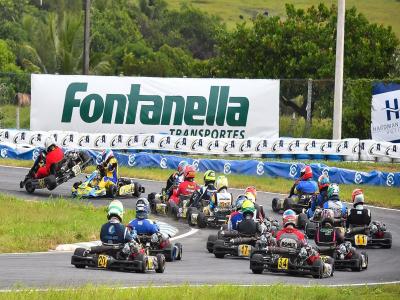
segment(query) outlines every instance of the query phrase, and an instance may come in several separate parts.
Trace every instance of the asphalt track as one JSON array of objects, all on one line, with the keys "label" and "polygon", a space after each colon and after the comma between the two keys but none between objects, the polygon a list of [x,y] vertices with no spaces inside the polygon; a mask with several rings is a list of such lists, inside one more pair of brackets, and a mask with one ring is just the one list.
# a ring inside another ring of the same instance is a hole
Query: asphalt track
[{"label": "asphalt track", "polygon": [[[95,284],[108,284],[124,286],[179,284],[183,283],[196,284],[215,284],[220,283],[243,284],[262,284],[287,283],[305,285],[315,284],[326,285],[340,285],[389,282],[400,281],[400,242],[400,211],[377,208],[371,208],[373,220],[383,220],[393,236],[393,245],[391,249],[368,249],[369,265],[368,270],[358,273],[347,271],[336,271],[334,277],[320,280],[307,277],[302,277],[265,273],[260,275],[252,274],[248,260],[233,258],[217,259],[205,249],[206,240],[209,234],[216,231],[211,229],[200,230],[179,240],[183,245],[183,260],[179,262],[167,263],[166,270],[163,274],[150,273],[142,274],[86,269],[77,269],[70,264],[71,252],[53,252],[18,254],[0,254],[0,289],[7,289],[19,287],[45,288],[52,287],[74,287],[90,283]],[[29,195],[23,190],[19,188],[19,181],[25,176],[26,169],[0,167],[0,192],[36,200],[51,201],[55,197],[69,197],[72,182],[67,183],[50,192],[46,190],[36,191],[33,196]],[[280,217],[271,211],[271,199],[277,194],[267,193],[259,193],[257,201],[264,206],[267,214],[271,214],[275,217]],[[167,218],[159,218],[179,228],[179,236],[191,230],[185,222],[177,222]],[[140,180],[147,192],[160,190],[162,183],[153,181]],[[126,208],[133,208],[136,200],[132,199],[123,199]],[[86,200],[98,205],[107,205],[110,200],[104,199],[98,200]],[[236,195],[240,192],[235,189],[232,194]]]}]

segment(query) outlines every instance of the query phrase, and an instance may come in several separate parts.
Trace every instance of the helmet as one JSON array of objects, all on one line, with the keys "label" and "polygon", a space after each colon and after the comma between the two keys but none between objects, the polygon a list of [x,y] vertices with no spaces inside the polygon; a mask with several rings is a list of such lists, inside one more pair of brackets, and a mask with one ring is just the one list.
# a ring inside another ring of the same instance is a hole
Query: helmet
[{"label": "helmet", "polygon": [[244,194],[246,198],[254,203],[255,203],[256,200],[254,194],[250,192],[247,192]]},{"label": "helmet", "polygon": [[184,178],[187,179],[194,179],[196,174],[196,172],[194,166],[190,165],[187,165],[184,170]]},{"label": "helmet", "polygon": [[334,211],[331,209],[324,209],[321,214],[321,221],[322,225],[328,223],[330,223],[332,226],[334,223]]},{"label": "helmet", "polygon": [[249,193],[248,192],[253,194],[254,195],[254,199],[258,198],[257,197],[257,191],[255,187],[254,186],[250,186],[245,189],[245,193]]},{"label": "helmet", "polygon": [[218,191],[222,189],[223,188],[228,188],[228,180],[226,176],[222,175],[220,177],[219,175],[216,181],[216,187]]},{"label": "helmet", "polygon": [[352,193],[352,199],[353,205],[354,207],[360,204],[363,205],[364,203],[364,195],[362,190],[360,189],[354,189]]},{"label": "helmet", "polygon": [[106,149],[104,150],[103,151],[101,155],[102,159],[103,164],[105,162],[106,162],[113,157],[114,157],[113,151],[110,149]]},{"label": "helmet", "polygon": [[207,170],[204,174],[204,183],[206,184],[210,182],[215,182],[216,178],[215,172],[212,170]]},{"label": "helmet", "polygon": [[300,179],[304,180],[311,179],[313,176],[312,170],[310,166],[307,165],[301,170],[300,175]]},{"label": "helmet", "polygon": [[283,221],[283,226],[285,227],[289,225],[297,226],[296,225],[297,221],[297,217],[295,212],[293,210],[289,209],[283,213],[282,219]]},{"label": "helmet", "polygon": [[246,195],[239,195],[236,199],[235,203],[234,205],[237,211],[241,210],[243,203],[243,202],[247,200],[248,199],[244,196]]},{"label": "helmet", "polygon": [[149,207],[147,199],[143,198],[141,198],[137,200],[136,207],[136,217],[139,219],[145,219],[148,217],[149,211]]},{"label": "helmet", "polygon": [[182,175],[184,173],[185,167],[189,165],[187,161],[181,161],[178,165],[177,170],[179,175]]},{"label": "helmet", "polygon": [[124,210],[123,205],[120,200],[114,200],[112,201],[111,201],[108,207],[108,212],[107,216],[109,220],[112,216],[114,216],[118,217],[122,222]]},{"label": "helmet", "polygon": [[339,194],[339,186],[336,184],[330,184],[327,191],[328,198],[329,198],[333,196],[338,196]]},{"label": "helmet", "polygon": [[320,190],[322,190],[324,188],[329,187],[330,181],[328,176],[324,174],[322,175],[318,178],[318,185]]},{"label": "helmet", "polygon": [[243,215],[248,214],[254,214],[255,208],[253,202],[249,200],[245,200],[242,204],[242,206],[241,211]]},{"label": "helmet", "polygon": [[56,146],[56,142],[54,137],[55,136],[51,135],[47,137],[44,143],[44,146],[47,151],[48,151],[51,146]]}]

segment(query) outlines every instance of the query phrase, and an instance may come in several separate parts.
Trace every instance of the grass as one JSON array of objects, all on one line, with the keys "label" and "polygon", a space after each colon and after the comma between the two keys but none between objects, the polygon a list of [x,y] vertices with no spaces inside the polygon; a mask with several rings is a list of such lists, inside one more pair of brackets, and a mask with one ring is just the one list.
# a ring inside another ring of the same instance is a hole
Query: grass
[{"label": "grass", "polygon": [[156,288],[152,287],[144,287],[128,289],[109,288],[102,286],[87,286],[76,289],[56,290],[40,291],[24,290],[17,292],[10,292],[0,293],[0,298],[9,299],[28,299],[32,300],[39,299],[85,299],[90,300],[95,299],[99,300],[118,299],[171,299],[176,300],[183,299],[187,300],[202,299],[249,299],[250,296],[252,300],[265,299],[277,299],[281,300],[290,299],[306,299],[345,300],[357,298],[366,300],[385,299],[398,299],[400,294],[400,285],[389,285],[366,287],[335,287],[335,288],[319,286],[304,287],[300,286],[279,284],[270,286],[254,286],[244,287],[229,285],[218,285],[211,288],[208,286],[198,286],[182,285],[175,287]]},{"label": "grass", "polygon": [[[16,106],[14,105],[1,105],[0,108],[0,128],[16,128]],[[30,128],[30,107],[21,107],[20,110],[20,128]]]},{"label": "grass", "polygon": [[[173,8],[178,8],[181,2],[189,3],[198,8],[211,14],[217,15],[225,21],[230,29],[234,28],[236,23],[253,17],[260,13],[268,12],[270,16],[285,16],[285,3],[289,3],[294,4],[296,8],[301,8],[305,9],[313,5],[317,6],[321,2],[329,7],[333,4],[337,4],[337,0],[250,0],[246,1],[240,0],[168,0],[168,4]],[[346,8],[348,9],[355,6],[359,12],[363,13],[367,17],[369,21],[387,26],[391,26],[398,37],[400,37],[400,20],[395,12],[400,10],[400,2],[396,0],[346,0]]]},{"label": "grass", "polygon": [[[0,194],[0,253],[12,252],[45,251],[55,248],[58,244],[65,243],[72,243],[90,241],[99,239],[100,226],[106,222],[106,212],[104,207],[98,209],[92,205],[77,201],[78,200],[53,199],[49,201],[27,201],[8,195]],[[126,211],[125,220],[130,220],[133,216],[133,210]]]},{"label": "grass", "polygon": [[[244,188],[253,184],[259,190],[287,194],[294,181],[288,179],[262,176],[264,177],[239,175],[228,175],[230,187],[239,188]],[[378,186],[363,185],[361,186],[365,193],[368,204],[393,208],[400,208],[400,195],[399,188]],[[165,181],[172,171],[167,169],[120,167],[120,176],[132,177],[146,179],[161,181]],[[349,168],[358,167],[360,171],[365,171],[366,166],[383,171],[394,172],[399,170],[399,166],[395,164],[370,164],[366,165],[357,163],[349,163]],[[348,201],[351,199],[351,194],[354,189],[360,187],[360,185],[345,185],[340,185],[342,199]],[[0,159],[0,165],[24,166],[25,167],[31,166],[32,162],[20,160]],[[342,167],[348,163],[343,162],[325,162],[330,166]],[[202,173],[198,173],[196,177],[196,182],[203,183]],[[93,171],[95,167],[88,167],[87,172]]]}]

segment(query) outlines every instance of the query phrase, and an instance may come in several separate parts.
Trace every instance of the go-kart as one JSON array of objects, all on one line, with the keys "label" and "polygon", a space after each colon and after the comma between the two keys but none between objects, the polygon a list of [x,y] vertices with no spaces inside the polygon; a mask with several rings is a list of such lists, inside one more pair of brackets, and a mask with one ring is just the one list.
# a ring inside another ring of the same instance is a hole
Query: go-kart
[{"label": "go-kart", "polygon": [[354,247],[361,248],[372,248],[379,247],[389,249],[392,245],[392,234],[386,230],[386,225],[383,223],[378,221],[374,221],[368,226],[352,226],[346,231],[345,236],[345,240],[351,242]]},{"label": "go-kart", "polygon": [[169,206],[168,203],[169,198],[178,187],[180,182],[181,181],[177,180],[168,188],[170,189],[164,188],[162,188],[160,193],[157,193],[153,192],[149,194],[148,195],[148,199],[150,206],[151,212],[154,214],[158,214],[167,215]]},{"label": "go-kart", "polygon": [[183,218],[183,219],[187,218],[188,210],[190,206],[189,206],[191,195],[184,196],[182,195],[180,196],[179,197],[179,202],[177,205],[174,201],[170,200],[168,201],[167,208],[166,208],[168,213],[177,220]]},{"label": "go-kart", "polygon": [[[324,260],[320,257],[314,260],[311,266],[307,262],[308,257],[304,248],[300,249],[295,249],[272,246],[268,246],[266,247],[253,249],[250,259],[250,268],[254,274],[261,274],[264,270],[272,272],[278,272],[297,275],[310,275],[314,278],[322,278],[325,276],[333,276],[334,269],[333,264],[333,258],[324,257]],[[328,275],[325,275],[328,273],[326,269],[325,263],[329,264],[331,269]]]},{"label": "go-kart", "polygon": [[254,236],[244,235],[236,231],[221,231],[218,235],[218,239],[214,243],[213,248],[213,252],[216,258],[223,258],[227,255],[239,257],[250,257],[251,251],[255,244],[258,239],[258,236]]},{"label": "go-kart", "polygon": [[141,234],[140,236],[139,234],[137,239],[142,245],[142,247],[146,249],[146,254],[155,256],[162,253],[165,257],[166,261],[170,262],[176,260],[181,260],[183,252],[182,249],[182,244],[178,243],[173,244],[170,240],[161,233],[155,233],[151,235]]},{"label": "go-kart", "polygon": [[93,198],[106,196],[111,198],[124,196],[129,195],[136,197],[140,197],[141,193],[145,192],[145,188],[138,183],[128,178],[118,178],[117,185],[113,184],[108,187],[100,188],[99,183],[101,179],[100,171],[96,170],[89,175],[84,182],[80,181],[73,184],[72,191],[72,197],[85,198]]},{"label": "go-kart", "polygon": [[272,203],[272,211],[281,213],[286,210],[290,209],[294,210],[298,214],[306,210],[310,207],[311,202],[315,196],[314,194],[304,194],[300,195],[294,195],[290,197],[284,198],[273,198]]},{"label": "go-kart", "polygon": [[[316,231],[321,222],[321,218],[322,210],[319,206],[315,210],[314,215],[309,219],[306,218],[305,226],[304,227],[304,231],[308,238],[314,238],[315,234]],[[334,227],[344,227],[345,225],[345,219],[342,215],[340,211],[334,210]]]},{"label": "go-kart", "polygon": [[336,233],[339,232],[344,236],[345,229],[342,227],[327,227],[319,228],[318,226],[315,238],[315,242],[318,247],[321,257],[328,256],[334,258],[334,263],[335,269],[341,269],[339,270],[350,269],[353,271],[361,271],[368,268],[368,254],[364,251],[359,252],[352,246],[350,242],[345,242],[339,245],[337,243],[337,238]]},{"label": "go-kart", "polygon": [[[135,243],[131,243],[127,244],[118,244],[114,245],[110,244],[105,244],[87,249],[83,248],[77,248],[71,258],[71,264],[78,268],[82,268],[89,267],[93,268],[126,271],[132,271],[141,273],[145,273],[147,271],[154,271],[158,273],[163,273],[165,269],[165,258],[163,254],[158,254],[155,256],[150,256],[146,254],[145,249],[141,248]],[[124,254],[124,251],[127,246],[130,248],[130,254]]]},{"label": "go-kart", "polygon": [[188,224],[192,226],[198,225],[199,228],[212,227],[218,227],[222,225],[227,223],[229,216],[233,212],[232,202],[231,198],[227,199],[218,199],[218,205],[212,209],[209,204],[210,199],[207,201],[203,200],[202,203],[205,206],[199,209],[195,207],[189,207],[187,212],[187,216]]},{"label": "go-kart", "polygon": [[44,164],[44,156],[38,159],[40,160],[29,172],[26,176],[24,180],[20,182],[20,188],[24,188],[29,193],[33,193],[37,189],[42,189],[47,188],[48,190],[52,190],[63,183],[67,182],[70,179],[78,175],[92,162],[92,158],[84,151],[70,151],[65,153],[64,157],[61,161],[57,163],[52,165],[50,169],[50,175],[46,177],[39,179],[35,179],[34,176],[37,169],[40,164]]}]

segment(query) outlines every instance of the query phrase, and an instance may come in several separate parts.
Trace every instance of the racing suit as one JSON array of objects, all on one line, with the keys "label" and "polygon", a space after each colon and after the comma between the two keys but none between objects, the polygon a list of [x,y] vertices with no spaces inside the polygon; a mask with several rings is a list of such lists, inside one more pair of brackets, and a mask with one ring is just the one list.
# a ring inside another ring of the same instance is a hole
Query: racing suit
[{"label": "racing suit", "polygon": [[341,201],[338,196],[335,195],[331,197],[324,203],[323,208],[324,209],[331,209],[333,210],[335,219],[340,218],[346,218],[347,214],[347,208],[345,204],[341,202]]},{"label": "racing suit", "polygon": [[361,204],[354,207],[356,208],[351,208],[348,214],[346,221],[346,228],[348,228],[351,226],[368,226],[371,222],[371,213],[369,209],[365,208]]},{"label": "racing suit", "polygon": [[307,179],[309,180],[301,180],[297,182],[292,186],[289,197],[293,196],[295,194],[303,195],[305,194],[309,195],[314,194],[318,192],[318,187],[317,182],[316,182],[311,179]]},{"label": "racing suit", "polygon": [[211,183],[207,185],[202,187],[198,190],[194,192],[189,204],[191,206],[199,208],[200,206],[200,202],[203,200],[209,201],[211,200],[211,196],[216,192],[216,189],[213,183]]},{"label": "racing suit", "polygon": [[168,198],[170,198],[173,193],[173,187],[180,184],[182,181],[183,183],[183,175],[180,175],[176,172],[170,175],[170,176],[167,180],[166,188],[165,188],[167,195]]},{"label": "racing suit", "polygon": [[324,204],[328,199],[327,192],[327,187],[321,190],[320,191],[316,198],[314,198],[311,202],[311,206],[307,211],[307,215],[309,219],[313,217],[315,210],[317,207],[321,207],[322,208]]},{"label": "racing suit", "polygon": [[99,166],[100,174],[102,178],[102,179],[99,183],[99,188],[108,188],[113,185],[116,185],[118,181],[118,162],[116,158],[112,157],[107,162],[102,165]]},{"label": "racing suit", "polygon": [[180,200],[179,199],[180,196],[186,196],[190,197],[195,191],[199,189],[199,187],[196,182],[187,180],[181,182],[176,190],[174,190],[172,196],[171,196],[169,201],[173,202],[174,204],[178,205]]},{"label": "racing suit", "polygon": [[237,224],[237,231],[240,233],[248,235],[254,235],[258,233],[262,233],[262,229],[260,224],[253,219],[253,217],[249,216],[245,217],[243,217],[242,220],[238,221]]},{"label": "racing suit", "polygon": [[328,223],[322,226],[319,226],[316,231],[314,238],[316,244],[319,245],[333,244],[338,245],[343,243],[344,241],[344,232],[341,231],[341,228],[335,227],[334,227]]},{"label": "racing suit", "polygon": [[160,231],[159,227],[156,223],[149,219],[141,219],[137,218],[132,220],[129,222],[128,227],[132,229],[138,234],[152,234],[157,233]]},{"label": "racing suit", "polygon": [[38,168],[38,169],[34,177],[38,179],[42,178],[47,177],[50,173],[51,168],[53,164],[60,162],[64,157],[64,153],[62,149],[56,146],[54,146],[52,150],[48,152],[47,153],[45,157],[45,165]]},{"label": "racing suit", "polygon": [[112,217],[110,220],[101,227],[100,238],[102,243],[113,244],[122,244],[130,242],[136,237],[136,232],[134,231],[131,232],[128,227],[124,226],[116,217]]},{"label": "racing suit", "polygon": [[228,230],[237,230],[237,223],[243,220],[243,216],[241,212],[237,211],[233,211],[229,217],[228,224]]}]

